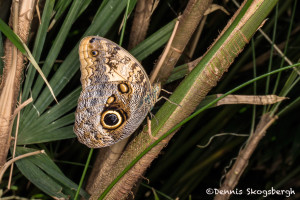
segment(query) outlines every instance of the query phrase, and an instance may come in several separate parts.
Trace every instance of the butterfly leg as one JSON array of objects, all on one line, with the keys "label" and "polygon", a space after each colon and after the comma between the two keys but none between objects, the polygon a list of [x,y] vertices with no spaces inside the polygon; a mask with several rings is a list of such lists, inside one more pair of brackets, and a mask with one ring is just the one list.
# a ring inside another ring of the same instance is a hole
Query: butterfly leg
[{"label": "butterfly leg", "polygon": [[167,93],[168,94],[172,94],[172,92],[169,92],[169,91],[162,88],[161,87],[161,91],[163,91]]},{"label": "butterfly leg", "polygon": [[180,107],[183,107],[181,105],[174,102],[173,102],[166,97],[162,96],[158,98],[156,102],[160,101],[161,99],[165,99],[166,100],[170,103]]}]

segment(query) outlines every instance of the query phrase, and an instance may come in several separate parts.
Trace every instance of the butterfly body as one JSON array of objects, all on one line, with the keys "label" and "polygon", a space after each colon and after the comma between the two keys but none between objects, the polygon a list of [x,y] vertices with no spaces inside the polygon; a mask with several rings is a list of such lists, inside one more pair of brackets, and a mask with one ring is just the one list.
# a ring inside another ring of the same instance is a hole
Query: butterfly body
[{"label": "butterfly body", "polygon": [[82,91],[78,100],[78,104],[75,116],[75,120],[74,131],[78,137],[79,141],[91,148],[97,148],[109,146],[132,134],[137,129],[153,106],[157,99],[160,89],[158,85],[152,86],[146,73],[139,62],[128,52],[121,47],[109,40],[98,36],[90,36],[82,39],[79,47],[79,51],[81,75]]}]

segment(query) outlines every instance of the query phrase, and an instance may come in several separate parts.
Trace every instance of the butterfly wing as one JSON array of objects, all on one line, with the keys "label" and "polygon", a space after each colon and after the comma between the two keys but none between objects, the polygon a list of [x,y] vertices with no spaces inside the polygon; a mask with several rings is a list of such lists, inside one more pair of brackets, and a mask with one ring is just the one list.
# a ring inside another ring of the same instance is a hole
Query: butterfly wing
[{"label": "butterfly wing", "polygon": [[135,131],[143,121],[150,109],[152,105],[145,101],[151,94],[151,85],[147,75],[139,62],[128,52],[114,43],[104,38],[96,36],[91,36],[83,39],[80,44],[79,51],[81,66],[81,75],[82,91],[79,98],[77,109],[75,115],[75,120],[74,131],[78,137],[79,141],[92,148],[96,148],[109,146],[127,137]]}]

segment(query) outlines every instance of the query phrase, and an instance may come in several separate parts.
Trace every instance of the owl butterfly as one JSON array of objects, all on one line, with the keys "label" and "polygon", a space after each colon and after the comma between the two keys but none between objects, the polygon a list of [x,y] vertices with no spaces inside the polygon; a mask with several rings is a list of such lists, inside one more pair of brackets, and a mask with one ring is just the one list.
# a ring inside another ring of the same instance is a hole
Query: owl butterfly
[{"label": "owl butterfly", "polygon": [[99,148],[109,146],[131,135],[140,125],[157,100],[160,90],[160,84],[151,85],[148,76],[140,63],[127,51],[110,40],[97,36],[87,36],[80,42],[79,51],[82,90],[78,101],[78,105],[75,114],[75,121],[74,130],[80,142],[91,148]]}]

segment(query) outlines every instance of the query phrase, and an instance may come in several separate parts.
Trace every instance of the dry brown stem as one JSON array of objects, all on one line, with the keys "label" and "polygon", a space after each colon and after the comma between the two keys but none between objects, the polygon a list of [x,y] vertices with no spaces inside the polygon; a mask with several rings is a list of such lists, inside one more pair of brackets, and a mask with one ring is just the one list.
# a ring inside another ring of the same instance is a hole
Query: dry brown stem
[{"label": "dry brown stem", "polygon": [[157,157],[160,152],[166,145],[169,141],[172,138],[173,134],[167,138],[156,146],[150,151],[135,165],[128,171],[109,193],[107,196],[107,199],[112,199],[117,200],[126,199],[126,198],[128,194],[142,175],[150,165],[153,160]]},{"label": "dry brown stem", "polygon": [[133,22],[131,29],[129,41],[128,49],[131,49],[145,39],[149,25],[153,8],[154,2],[154,0],[139,0],[137,3],[135,10]]},{"label": "dry brown stem", "polygon": [[[169,141],[173,135],[173,134],[167,138],[156,146],[149,152],[132,168],[127,172],[124,176],[114,187],[111,191],[105,198],[111,200],[119,200],[126,199],[127,196],[136,182],[141,176],[149,166],[151,162],[155,159],[161,150]],[[142,140],[147,144],[151,143],[152,139],[149,135],[144,133],[145,134],[140,134],[130,143],[126,149],[126,153],[121,156],[119,160],[115,162],[113,170],[108,171],[103,178],[101,183],[102,185],[97,185],[95,194],[91,196],[90,200],[96,200],[103,191],[103,186],[109,184],[115,175],[111,173],[117,168],[119,172],[122,168],[124,160],[131,161],[132,153],[137,154],[136,152],[140,152],[144,147],[144,145],[140,145],[136,146],[131,144],[136,144]]]},{"label": "dry brown stem", "polygon": [[[24,66],[23,61],[24,59],[22,53],[18,51],[16,47],[8,40],[6,40],[5,45],[5,52],[3,76],[2,81],[0,87],[1,94],[0,95],[0,139],[0,166],[4,164],[6,159],[10,144],[10,140],[11,124],[13,123],[12,118],[16,105],[18,94],[19,96],[20,83]],[[17,1],[13,1],[12,8],[12,13],[10,18],[10,22],[12,23],[14,32],[19,35],[23,42],[26,43],[28,37],[30,26],[32,20],[33,8],[35,4],[35,0],[23,0],[19,1],[15,0]]]},{"label": "dry brown stem", "polygon": [[[254,133],[250,137],[245,147],[239,154],[237,158],[235,163],[230,171],[226,174],[226,178],[219,190],[222,191],[230,191],[234,189],[238,182],[241,176],[248,164],[248,162],[250,158],[257,146],[261,140],[265,135],[267,129],[274,123],[277,118],[276,116],[272,117],[268,114],[264,114],[266,115],[263,115]],[[217,200],[225,200],[229,199],[230,195],[228,192],[226,194],[222,195],[220,193],[216,195],[214,199]]]},{"label": "dry brown stem", "polygon": [[[282,97],[275,95],[227,95],[227,96],[223,98],[216,103],[216,106],[218,106],[226,104],[242,104],[261,105],[268,105],[273,104],[289,98],[285,97]],[[224,94],[216,94],[216,96],[217,98],[222,96]]]},{"label": "dry brown stem", "polygon": [[156,79],[157,81],[158,74],[161,70],[164,62],[165,62],[167,56],[170,51],[171,45],[174,39],[177,29],[178,29],[179,21],[176,21],[172,34],[169,39],[169,40],[165,48],[164,49],[163,53],[161,54],[160,58],[151,74],[150,81],[151,84],[153,84]]},{"label": "dry brown stem", "polygon": [[86,188],[86,190],[89,194],[94,195],[97,190],[97,185],[102,184],[103,179],[107,174],[108,171],[111,170],[112,166],[114,166],[116,162],[120,157],[128,141],[128,137],[120,142],[109,147],[101,149],[97,152],[97,156],[94,164],[92,165],[94,166],[90,175],[88,181]]},{"label": "dry brown stem", "polygon": [[188,42],[192,36],[204,14],[211,4],[212,0],[190,0],[188,3],[186,8],[180,20],[179,25],[170,50],[167,55],[165,61],[161,70],[158,74],[159,75],[156,80],[163,83],[167,80],[173,69],[178,60],[182,54]]},{"label": "dry brown stem", "polygon": [[195,32],[195,34],[193,34],[193,36],[188,44],[184,54],[185,54],[188,60],[189,62],[190,60],[194,54],[195,51],[198,44],[198,42],[200,38],[205,24],[207,19],[207,15],[205,15],[201,21],[198,27]]},{"label": "dry brown stem", "polygon": [[199,40],[203,30],[205,23],[206,23],[207,15],[214,12],[214,11],[219,10],[223,11],[225,14],[230,15],[230,13],[223,7],[219,5],[215,4],[211,4],[209,8],[205,11],[204,16],[192,37],[188,44],[184,54],[187,56],[188,60],[189,61],[192,57],[195,51]]}]

